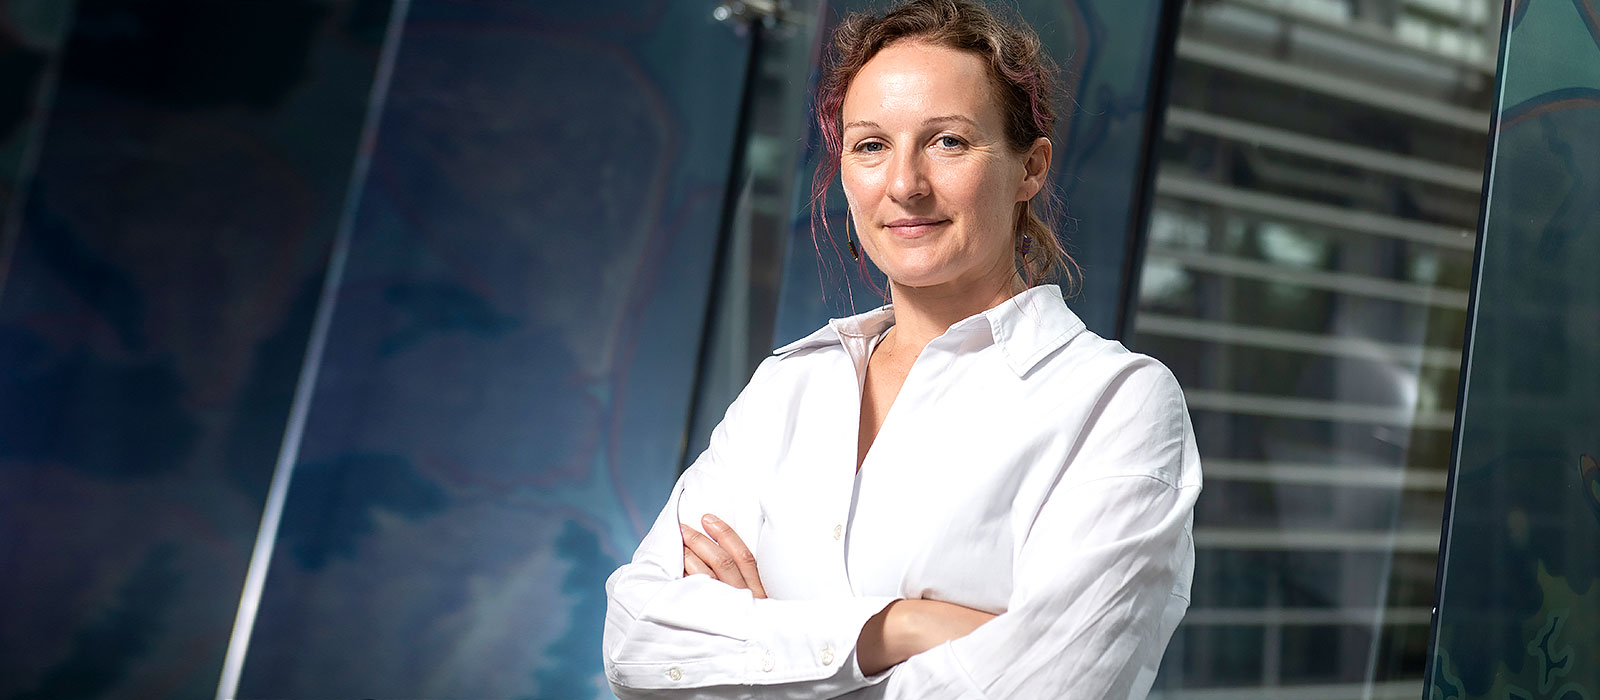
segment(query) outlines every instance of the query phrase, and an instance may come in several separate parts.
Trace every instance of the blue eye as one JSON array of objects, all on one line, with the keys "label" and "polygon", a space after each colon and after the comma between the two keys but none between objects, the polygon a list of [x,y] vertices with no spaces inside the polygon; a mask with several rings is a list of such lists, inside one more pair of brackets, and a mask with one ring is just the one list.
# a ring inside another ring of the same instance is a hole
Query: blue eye
[{"label": "blue eye", "polygon": [[939,138],[938,143],[942,148],[952,149],[959,148],[962,144],[961,140],[956,137],[947,135]]},{"label": "blue eye", "polygon": [[879,142],[873,141],[860,144],[856,147],[857,151],[869,153],[877,153],[882,149],[883,144]]}]

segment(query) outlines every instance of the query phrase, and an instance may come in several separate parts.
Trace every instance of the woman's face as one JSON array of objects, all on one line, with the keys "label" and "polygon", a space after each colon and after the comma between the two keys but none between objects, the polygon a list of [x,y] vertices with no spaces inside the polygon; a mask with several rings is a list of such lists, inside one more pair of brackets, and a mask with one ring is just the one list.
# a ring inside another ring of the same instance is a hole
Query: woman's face
[{"label": "woman's face", "polygon": [[1015,276],[1013,235],[1017,203],[1030,199],[1042,188],[1050,157],[1050,141],[1038,138],[1027,153],[1015,154],[1006,142],[1003,119],[983,61],[974,54],[916,41],[903,41],[884,48],[863,66],[848,88],[842,108],[844,126],[841,159],[842,184],[865,252],[894,285],[923,288],[944,287],[953,292],[991,293],[997,287],[1009,289]]}]

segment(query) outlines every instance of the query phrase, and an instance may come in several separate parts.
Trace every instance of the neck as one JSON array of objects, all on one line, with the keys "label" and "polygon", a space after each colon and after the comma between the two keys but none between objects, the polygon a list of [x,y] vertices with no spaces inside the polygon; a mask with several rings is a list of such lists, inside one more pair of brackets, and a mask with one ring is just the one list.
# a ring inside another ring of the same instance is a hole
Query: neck
[{"label": "neck", "polygon": [[891,332],[896,349],[917,353],[931,341],[944,333],[955,323],[993,308],[1026,289],[1021,277],[1013,273],[1003,280],[990,278],[973,283],[940,285],[933,287],[911,287],[890,283],[891,299],[894,305],[895,324]]}]

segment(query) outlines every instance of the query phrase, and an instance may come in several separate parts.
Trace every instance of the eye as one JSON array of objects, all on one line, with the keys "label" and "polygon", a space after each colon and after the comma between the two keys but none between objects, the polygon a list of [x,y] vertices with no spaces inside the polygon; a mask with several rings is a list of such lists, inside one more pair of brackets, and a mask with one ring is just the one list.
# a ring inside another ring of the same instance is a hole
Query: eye
[{"label": "eye", "polygon": [[884,144],[878,141],[866,141],[856,145],[854,149],[857,152],[873,154],[881,152],[884,148]]},{"label": "eye", "polygon": [[950,135],[945,135],[938,138],[936,142],[939,146],[948,150],[958,149],[964,144],[958,137]]}]

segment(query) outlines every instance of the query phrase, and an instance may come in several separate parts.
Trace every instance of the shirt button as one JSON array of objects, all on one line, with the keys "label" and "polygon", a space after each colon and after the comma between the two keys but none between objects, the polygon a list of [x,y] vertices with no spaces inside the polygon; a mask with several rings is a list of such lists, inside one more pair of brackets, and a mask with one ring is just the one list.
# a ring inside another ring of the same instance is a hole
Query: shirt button
[{"label": "shirt button", "polygon": [[834,660],[834,651],[829,647],[825,647],[821,652],[820,659],[821,663],[826,666],[831,664]]},{"label": "shirt button", "polygon": [[763,672],[771,672],[775,666],[775,660],[770,652],[763,655],[762,667]]},{"label": "shirt button", "polygon": [[674,681],[682,681],[682,671],[677,667],[673,667],[668,670],[667,674],[670,679]]},{"label": "shirt button", "polygon": [[833,538],[836,540],[840,540],[842,537],[842,524],[836,524],[833,530]]}]

